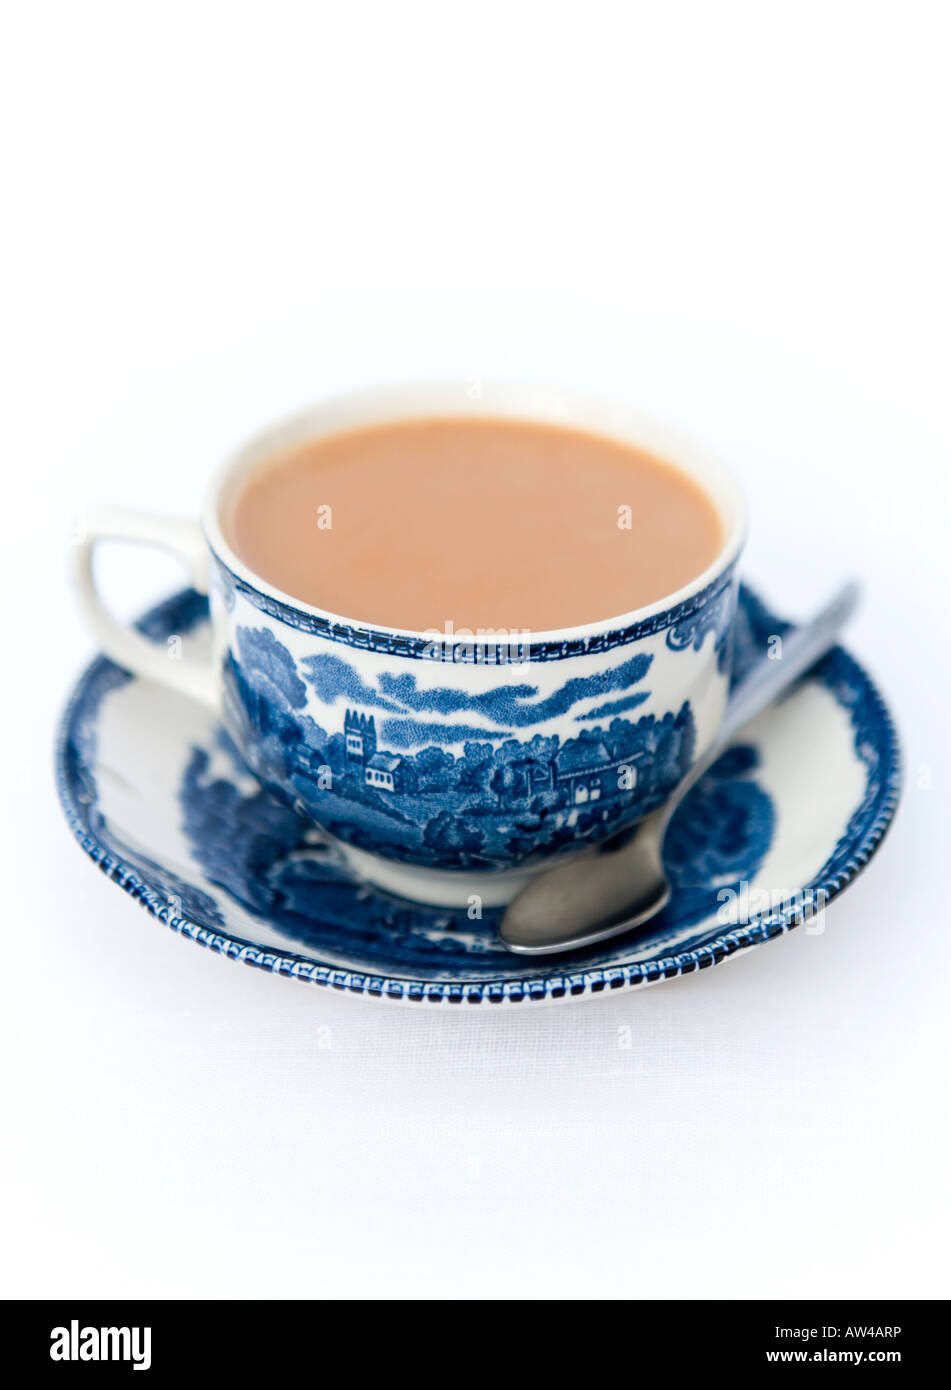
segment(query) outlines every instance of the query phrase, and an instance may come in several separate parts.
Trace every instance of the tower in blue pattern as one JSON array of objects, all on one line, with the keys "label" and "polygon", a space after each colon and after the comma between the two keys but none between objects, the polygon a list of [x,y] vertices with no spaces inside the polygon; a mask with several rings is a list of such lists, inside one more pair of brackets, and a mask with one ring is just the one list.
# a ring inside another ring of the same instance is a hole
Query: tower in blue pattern
[{"label": "tower in blue pattern", "polygon": [[345,713],[345,724],[344,728],[347,764],[365,766],[377,752],[377,738],[375,724],[375,718],[354,710],[347,709]]}]

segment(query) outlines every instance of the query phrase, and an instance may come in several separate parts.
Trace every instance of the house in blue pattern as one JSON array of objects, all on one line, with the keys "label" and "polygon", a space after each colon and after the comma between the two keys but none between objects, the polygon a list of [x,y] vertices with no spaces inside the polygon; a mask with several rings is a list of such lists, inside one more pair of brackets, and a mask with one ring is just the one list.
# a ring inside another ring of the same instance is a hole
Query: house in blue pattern
[{"label": "house in blue pattern", "polygon": [[625,788],[630,791],[636,784],[636,764],[638,756],[613,758],[601,740],[577,739],[560,748],[552,763],[552,790],[567,792],[570,804],[577,805],[608,799],[617,795],[621,788],[621,768],[629,769]]},{"label": "house in blue pattern", "polygon": [[367,763],[365,771],[365,784],[383,791],[398,792],[406,789],[406,780],[403,759],[397,755],[376,752]]}]

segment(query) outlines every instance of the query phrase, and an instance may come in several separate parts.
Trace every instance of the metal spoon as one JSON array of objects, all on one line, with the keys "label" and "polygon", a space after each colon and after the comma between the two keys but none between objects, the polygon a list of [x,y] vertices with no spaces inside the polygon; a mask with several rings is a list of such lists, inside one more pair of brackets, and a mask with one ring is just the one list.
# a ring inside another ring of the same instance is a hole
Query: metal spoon
[{"label": "metal spoon", "polygon": [[662,862],[663,838],[676,807],[740,729],[784,693],[830,649],[858,604],[860,592],[856,583],[848,583],[812,620],[783,636],[781,659],[762,659],[732,692],[716,742],[662,806],[639,822],[619,849],[587,850],[562,865],[541,873],[509,904],[498,930],[502,941],[512,952],[529,955],[559,952],[595,943],[644,924],[665,906],[672,892]]}]

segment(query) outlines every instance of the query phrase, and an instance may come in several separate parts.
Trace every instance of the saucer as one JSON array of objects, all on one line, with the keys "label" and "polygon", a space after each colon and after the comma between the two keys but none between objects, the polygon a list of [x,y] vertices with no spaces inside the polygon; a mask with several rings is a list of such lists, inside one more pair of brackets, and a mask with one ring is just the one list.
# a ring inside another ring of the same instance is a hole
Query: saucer
[{"label": "saucer", "polygon": [[[837,646],[784,701],[759,716],[696,785],[674,815],[665,844],[665,860],[674,891],[670,905],[643,930],[577,951],[540,959],[511,955],[497,939],[500,908],[443,909],[391,896],[360,879],[339,845],[259,786],[207,709],[99,658],[81,676],[62,718],[55,757],[58,789],[67,820],[79,843],[106,874],[161,921],[205,947],[262,969],[342,991],[405,1002],[511,1005],[634,989],[716,965],[800,925],[819,930],[824,906],[847,886],[875,853],[895,812],[902,777],[896,735],[885,701],[864,669]],[[168,646],[170,657],[210,642],[207,599],[188,589],[166,600],[141,619],[139,630]],[[745,587],[741,588],[733,657],[737,676],[776,645],[789,627]]]}]

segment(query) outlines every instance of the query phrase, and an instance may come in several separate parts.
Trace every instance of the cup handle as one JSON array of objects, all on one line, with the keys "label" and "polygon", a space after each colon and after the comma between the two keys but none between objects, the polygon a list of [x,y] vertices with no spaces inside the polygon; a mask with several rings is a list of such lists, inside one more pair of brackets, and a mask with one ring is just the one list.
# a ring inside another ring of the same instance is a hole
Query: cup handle
[{"label": "cup handle", "polygon": [[93,573],[93,555],[98,544],[108,540],[138,543],[167,550],[182,560],[194,588],[203,594],[208,592],[209,551],[200,526],[194,521],[148,514],[131,509],[98,505],[87,508],[78,521],[78,538],[71,548],[71,567],[79,601],[89,627],[105,653],[118,664],[136,675],[158,682],[217,710],[219,705],[217,683],[211,662],[182,655],[176,658],[164,643],[153,642],[111,615],[98,590]]}]

